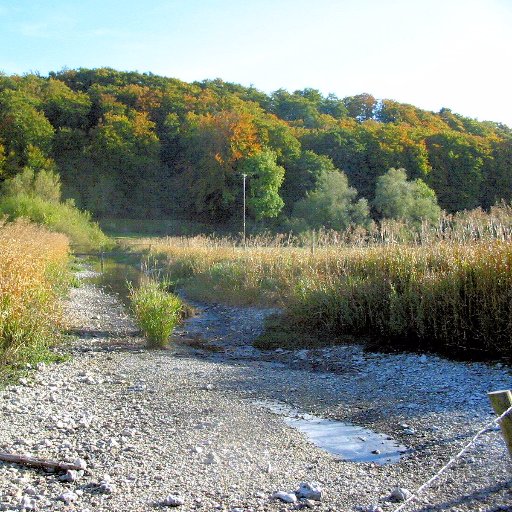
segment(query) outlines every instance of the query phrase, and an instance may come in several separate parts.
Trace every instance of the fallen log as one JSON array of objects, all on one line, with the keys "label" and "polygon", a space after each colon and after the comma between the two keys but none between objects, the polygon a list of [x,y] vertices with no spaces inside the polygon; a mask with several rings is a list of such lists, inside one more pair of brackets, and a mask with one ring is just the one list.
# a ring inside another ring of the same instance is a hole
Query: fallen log
[{"label": "fallen log", "polygon": [[81,463],[70,463],[47,460],[34,457],[0,452],[0,461],[14,463],[32,467],[48,469],[60,471],[77,470],[82,470],[86,469],[84,461],[75,461]]}]

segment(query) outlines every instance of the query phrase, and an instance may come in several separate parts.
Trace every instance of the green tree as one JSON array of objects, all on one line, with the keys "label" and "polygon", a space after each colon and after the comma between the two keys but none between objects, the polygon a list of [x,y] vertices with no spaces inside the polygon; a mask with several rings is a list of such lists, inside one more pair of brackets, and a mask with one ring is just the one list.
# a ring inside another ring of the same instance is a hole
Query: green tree
[{"label": "green tree", "polygon": [[377,179],[375,199],[373,204],[377,210],[383,217],[415,222],[420,222],[423,220],[434,222],[438,220],[440,216],[441,210],[437,203],[435,192],[430,188],[420,178],[409,182],[405,169],[398,169],[390,168],[387,173]]},{"label": "green tree", "polygon": [[271,109],[279,118],[292,122],[300,121],[306,128],[314,128],[319,126],[319,114],[318,107],[323,98],[318,91],[311,89],[307,89],[303,91],[296,91],[293,95],[283,89],[281,89],[272,93],[271,100]]},{"label": "green tree", "polygon": [[264,150],[248,157],[242,163],[239,170],[249,176],[249,194],[248,204],[249,210],[257,221],[266,218],[277,217],[285,204],[279,194],[279,188],[281,187],[285,173],[285,169],[276,163],[276,154],[268,149]]},{"label": "green tree", "polygon": [[428,184],[436,191],[441,207],[452,212],[467,209],[472,209],[480,205],[483,190],[484,178],[483,172],[487,161],[490,157],[491,151],[488,141],[479,137],[451,131],[447,131],[430,136],[426,139],[432,171],[427,180]]},{"label": "green tree", "polygon": [[363,198],[356,201],[357,191],[348,185],[348,179],[342,171],[323,172],[319,179],[318,187],[309,193],[306,198],[297,202],[293,211],[293,216],[297,219],[303,219],[309,228],[318,229],[324,227],[330,229],[343,230],[352,225],[365,225],[368,221],[369,210],[367,201]]},{"label": "green tree", "polygon": [[[110,205],[108,199],[101,202],[108,205],[108,211],[96,212],[110,216],[120,215],[137,216],[153,215],[156,205],[158,190],[158,172],[160,168],[160,144],[154,129],[154,123],[148,119],[147,114],[129,111],[127,115],[122,115],[111,113],[105,114],[103,121],[93,130],[91,143],[87,149],[88,155],[94,165],[97,178],[93,183],[108,183],[108,188],[103,192],[110,195]],[[107,175],[109,179],[100,179],[102,175]],[[95,191],[101,194],[100,190]]]},{"label": "green tree", "polygon": [[178,179],[180,188],[182,206],[193,216],[206,217],[211,221],[223,221],[232,216],[234,204],[239,196],[239,167],[244,160],[254,155],[262,150],[253,115],[235,108],[235,110],[222,110],[214,115],[209,114],[203,115],[189,114],[181,132],[182,136],[180,140],[181,150],[179,166],[181,172]]},{"label": "green tree", "polygon": [[281,191],[281,195],[285,203],[287,211],[291,212],[294,204],[298,201],[305,198],[307,193],[317,188],[319,179],[323,174],[336,171],[337,170],[330,158],[326,156],[317,154],[309,150],[301,152],[300,156],[290,161],[286,168],[286,172],[284,182]]},{"label": "green tree", "polygon": [[482,196],[482,205],[487,208],[502,200],[509,202],[512,201],[512,136],[492,141],[492,158],[487,160],[484,171],[486,179]]},{"label": "green tree", "polygon": [[27,163],[29,146],[37,147],[47,155],[49,151],[54,133],[54,129],[43,113],[36,108],[37,101],[33,98],[20,91],[7,89],[0,93],[0,141],[4,146],[10,173],[13,174]]},{"label": "green tree", "polygon": [[373,118],[377,107],[377,100],[371,95],[367,93],[363,93],[358,95],[344,98],[343,102],[347,110],[348,116],[354,118],[359,121],[365,121]]},{"label": "green tree", "polygon": [[63,127],[78,128],[86,128],[89,122],[88,117],[92,104],[91,100],[87,94],[73,91],[65,84],[58,80],[50,79],[45,85],[43,89],[43,98],[42,107],[47,118],[55,128]]}]

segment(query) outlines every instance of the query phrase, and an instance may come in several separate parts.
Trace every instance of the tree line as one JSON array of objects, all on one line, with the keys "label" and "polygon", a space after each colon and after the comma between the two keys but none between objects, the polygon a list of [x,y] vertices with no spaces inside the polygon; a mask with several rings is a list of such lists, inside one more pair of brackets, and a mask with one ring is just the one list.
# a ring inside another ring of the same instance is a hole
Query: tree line
[{"label": "tree line", "polygon": [[48,75],[0,76],[0,176],[5,194],[28,181],[33,189],[51,195],[61,184],[64,198],[73,198],[78,206],[89,210],[97,217],[163,218],[179,216],[214,224],[225,224],[240,216],[242,175],[247,174],[248,213],[255,223],[270,226],[286,226],[298,230],[323,226],[339,229],[385,217],[435,220],[441,209],[452,212],[479,207],[488,208],[500,200],[512,201],[512,129],[500,123],[475,121],[444,108],[436,113],[386,99],[378,100],[369,94],[340,98],[310,88],[291,93],[281,89],[270,94],[217,79],[191,83],[146,73],[124,72],[103,68],[58,71]]}]

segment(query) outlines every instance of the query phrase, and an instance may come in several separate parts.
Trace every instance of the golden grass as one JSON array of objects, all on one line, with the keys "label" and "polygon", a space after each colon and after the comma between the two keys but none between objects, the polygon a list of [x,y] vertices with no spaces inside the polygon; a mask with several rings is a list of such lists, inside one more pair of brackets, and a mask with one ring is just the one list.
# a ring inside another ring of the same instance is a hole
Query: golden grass
[{"label": "golden grass", "polygon": [[50,232],[43,228],[20,220],[12,223],[1,222],[0,227],[0,360],[2,364],[11,363],[19,359],[25,358],[33,351],[47,345],[61,319],[61,310],[58,297],[64,278],[69,250],[68,238],[64,235]]}]

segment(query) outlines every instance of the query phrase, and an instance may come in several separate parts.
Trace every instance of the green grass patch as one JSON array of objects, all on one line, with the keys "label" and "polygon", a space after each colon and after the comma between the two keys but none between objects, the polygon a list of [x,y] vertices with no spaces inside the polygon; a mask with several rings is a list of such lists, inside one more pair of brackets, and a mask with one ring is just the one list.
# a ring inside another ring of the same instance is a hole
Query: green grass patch
[{"label": "green grass patch", "polygon": [[141,237],[164,236],[189,236],[212,231],[212,227],[205,224],[188,220],[178,219],[130,219],[124,218],[108,219],[104,218],[99,220],[99,224],[104,232],[108,233],[111,237]]},{"label": "green grass patch", "polygon": [[165,290],[167,286],[165,282],[161,283],[151,280],[145,280],[137,289],[130,286],[129,295],[131,305],[131,309],[139,326],[144,333],[148,340],[148,346],[152,348],[161,348],[165,347],[174,328],[179,321],[181,317],[183,307],[182,302],[177,296]]}]

